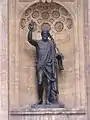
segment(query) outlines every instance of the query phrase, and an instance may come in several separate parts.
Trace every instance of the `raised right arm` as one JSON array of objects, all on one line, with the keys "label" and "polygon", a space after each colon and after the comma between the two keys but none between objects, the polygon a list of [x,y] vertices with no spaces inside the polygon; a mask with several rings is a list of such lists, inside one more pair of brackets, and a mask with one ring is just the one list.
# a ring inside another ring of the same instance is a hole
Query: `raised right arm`
[{"label": "raised right arm", "polygon": [[29,30],[28,35],[28,42],[34,46],[36,47],[37,45],[37,41],[36,41],[32,39],[32,34],[34,27],[34,22],[32,20],[28,27]]},{"label": "raised right arm", "polygon": [[36,47],[37,45],[37,41],[33,40],[32,37],[32,30],[29,30],[28,35],[28,42],[34,46]]}]

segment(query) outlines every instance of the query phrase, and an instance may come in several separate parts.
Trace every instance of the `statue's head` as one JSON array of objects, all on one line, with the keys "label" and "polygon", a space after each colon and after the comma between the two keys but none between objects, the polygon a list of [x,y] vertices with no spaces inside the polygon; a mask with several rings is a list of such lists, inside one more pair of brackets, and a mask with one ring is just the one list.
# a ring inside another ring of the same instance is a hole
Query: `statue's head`
[{"label": "statue's head", "polygon": [[49,34],[49,30],[47,29],[43,29],[41,33],[42,39],[42,40],[46,42],[47,41],[48,41]]}]

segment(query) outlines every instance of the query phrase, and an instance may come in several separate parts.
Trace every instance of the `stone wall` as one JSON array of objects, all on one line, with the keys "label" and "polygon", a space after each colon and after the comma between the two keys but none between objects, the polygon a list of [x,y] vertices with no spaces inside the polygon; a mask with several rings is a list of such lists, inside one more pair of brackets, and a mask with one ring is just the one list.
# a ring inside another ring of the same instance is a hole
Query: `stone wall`
[{"label": "stone wall", "polygon": [[0,3],[0,120],[7,120],[8,118],[8,0],[1,0]]},{"label": "stone wall", "polygon": [[[85,48],[86,60],[86,82],[87,96],[87,114],[88,118],[87,119],[89,120],[90,118],[90,102],[89,104],[90,98],[90,33],[89,35],[90,29],[90,0],[86,1],[85,2],[85,18],[84,16],[85,20],[85,27],[84,25],[85,31],[85,42],[86,50]],[[86,7],[87,6],[89,7]]]},{"label": "stone wall", "polygon": [[9,19],[9,29],[9,46],[9,52],[10,50],[9,59],[9,68],[10,72],[9,77],[9,83],[10,87],[9,91],[10,95],[10,109],[17,108],[24,106],[28,104],[33,104],[37,102],[36,77],[35,79],[35,48],[28,44],[27,40],[28,26],[29,23],[32,18],[35,23],[35,30],[33,34],[34,39],[40,39],[41,37],[40,38],[41,27],[45,27],[46,26],[51,27],[50,31],[54,38],[58,48],[63,53],[65,58],[64,61],[64,71],[60,73],[59,74],[58,78],[59,78],[58,82],[59,92],[60,92],[59,96],[59,100],[64,102],[67,107],[72,108],[81,107],[85,108],[86,103],[85,80],[85,71],[84,62],[85,64],[84,55],[84,49],[83,28],[83,1],[76,1],[78,0],[70,1],[64,1],[64,2],[56,0],[52,2],[51,4],[49,0],[48,3],[37,3],[40,1],[36,0],[32,1],[31,0],[27,1],[11,0],[9,2]]},{"label": "stone wall", "polygon": [[[46,9],[47,8],[48,10],[48,4],[50,3],[37,3],[40,2],[36,0],[34,1],[28,0],[30,1],[20,1],[16,0],[12,1],[12,0],[9,3],[9,18],[13,18],[9,20],[9,25],[10,29],[9,33],[10,39],[9,38],[10,47],[9,45],[10,52],[9,57],[10,67],[9,65],[10,71],[10,79],[9,83],[10,87],[9,91],[10,95],[10,111],[15,110],[10,116],[11,120],[15,117],[17,117],[15,119],[40,119],[44,117],[44,116],[39,114],[42,112],[42,108],[38,113],[38,117],[36,116],[37,112],[35,111],[31,113],[30,112],[24,112],[18,111],[18,107],[19,108],[25,107],[28,103],[30,105],[36,103],[37,101],[37,97],[35,80],[35,48],[28,44],[27,39],[27,35],[28,31],[27,26],[32,18],[35,23],[36,27],[34,32],[34,36],[33,36],[35,39],[40,38],[40,32],[41,26],[47,25],[43,23],[49,23],[47,24],[48,28],[51,23],[51,32],[60,51],[62,51],[65,57],[64,64],[64,70],[61,74],[60,73],[58,85],[59,83],[59,92],[60,90],[59,100],[64,102],[66,106],[66,110],[68,112],[67,108],[74,108],[78,109],[83,108],[84,111],[86,109],[86,105],[85,72],[85,58],[84,49],[85,51],[84,44],[84,37],[83,35],[84,31],[83,22],[84,24],[83,16],[84,18],[83,7],[83,1],[76,1],[78,0],[70,1],[64,1],[64,2],[56,0],[52,2],[54,2],[54,4],[50,4],[49,9],[49,14]],[[82,112],[79,116],[75,116],[74,113],[72,119],[86,119],[85,112],[82,116]],[[51,118],[51,114],[45,113],[46,115],[44,119],[55,119],[56,114],[54,116],[55,111],[53,111],[53,115]],[[68,115],[66,111],[63,117],[62,116],[63,111],[61,111],[61,118],[62,119],[71,119],[70,114]],[[69,24],[69,27],[65,22],[68,18],[68,16],[72,24]],[[64,24],[65,29],[64,27],[59,28],[56,21],[60,20],[59,21],[60,26]],[[52,13],[50,13],[50,7],[53,7],[54,11],[52,9]],[[57,120],[60,116],[57,115]],[[76,115],[78,113],[77,109],[76,111]],[[58,9],[62,10],[59,12]],[[72,110],[70,112],[72,115]],[[29,117],[27,118],[27,113]],[[44,2],[46,1],[41,1]],[[50,2],[52,1],[47,1]],[[44,9],[44,14],[43,12]],[[60,18],[59,16],[60,13]],[[78,117],[81,116],[80,118]]]},{"label": "stone wall", "polygon": [[13,120],[13,118],[16,120],[24,120],[22,119],[27,120],[87,120],[86,114],[84,110],[82,109],[68,109],[60,108],[54,109],[56,108],[52,109],[48,108],[49,109],[35,109],[29,110],[29,108],[26,112],[25,110],[23,111],[12,111],[11,113],[10,120]]},{"label": "stone wall", "polygon": [[[22,96],[20,96],[20,89],[24,86],[20,86],[19,71],[19,63],[20,57],[18,51],[20,50],[19,48],[20,44],[23,45],[23,43],[18,43],[18,41],[20,37],[18,31],[20,30],[20,26],[18,26],[20,22],[18,18],[23,15],[21,14],[23,9],[23,14],[27,7],[29,7],[28,2],[32,4],[35,2],[31,0],[10,0],[8,5],[8,1],[9,0],[1,0],[0,3],[0,119],[3,120],[9,120],[8,113],[10,111],[13,109],[18,108],[21,106],[25,105],[30,102],[26,100],[22,101]],[[24,119],[25,120],[34,120],[38,119],[38,120],[42,119],[42,120],[46,119],[57,120],[55,119],[76,120],[89,120],[90,118],[90,108],[89,104],[90,98],[89,87],[90,89],[89,82],[90,84],[89,77],[89,36],[88,38],[89,28],[89,11],[90,3],[88,3],[88,1],[90,2],[90,0],[86,1],[86,0],[84,2],[84,12],[83,9],[83,5],[82,1],[78,1],[78,4],[73,4],[69,7],[72,8],[76,11],[73,12],[79,14],[77,18],[76,16],[76,20],[78,21],[78,25],[77,22],[74,27],[76,27],[76,31],[78,30],[78,33],[80,30],[80,32],[77,36],[77,32],[74,31],[76,33],[74,37],[76,36],[74,46],[76,45],[75,53],[75,62],[76,60],[75,67],[76,74],[75,75],[76,79],[75,84],[76,84],[75,89],[71,89],[75,90],[74,95],[72,93],[72,99],[70,100],[75,102],[75,104],[72,104],[71,107],[75,106],[83,109],[76,109],[72,110],[72,109],[59,110],[50,111],[52,110],[47,110],[48,112],[42,110],[38,112],[36,111],[31,111],[27,112],[23,111],[23,112],[17,109],[11,112],[10,113],[10,119],[13,120],[13,119],[18,120]],[[61,94],[60,99],[64,100],[68,101],[66,103],[69,108],[68,104],[69,106],[71,101],[67,98],[70,96],[68,96],[64,99],[64,94],[61,90],[62,96]],[[9,25],[11,24],[11,26],[9,26],[9,34],[8,33],[8,15],[9,17]],[[69,12],[71,11],[69,10],[67,6],[71,5],[70,4],[69,2],[67,5],[64,4]],[[54,1],[58,3],[61,2],[62,5],[62,0],[58,0]],[[8,82],[9,84],[9,100],[8,97]],[[27,91],[23,89],[25,93],[31,90],[29,88],[28,91]],[[86,114],[86,110],[88,114],[88,119],[86,115]],[[27,71],[27,68],[24,68],[25,72]],[[74,0],[70,0],[71,2],[75,2]],[[8,7],[9,5],[9,15],[8,12]],[[77,46],[77,45],[79,44],[79,50]],[[49,3],[52,0],[48,0]],[[8,109],[8,105],[10,109],[9,111]],[[8,62],[9,64],[9,69],[8,68]],[[85,18],[83,22],[83,17]],[[71,90],[66,90],[69,92]],[[83,46],[84,43],[85,49]],[[43,114],[41,116],[40,112],[41,113]],[[46,0],[42,0],[43,2]],[[83,24],[84,22],[84,26],[83,28]],[[17,10],[19,9],[20,11]],[[83,35],[84,32],[84,37]],[[9,50],[9,55],[8,53]],[[9,73],[8,70],[10,71]]]}]

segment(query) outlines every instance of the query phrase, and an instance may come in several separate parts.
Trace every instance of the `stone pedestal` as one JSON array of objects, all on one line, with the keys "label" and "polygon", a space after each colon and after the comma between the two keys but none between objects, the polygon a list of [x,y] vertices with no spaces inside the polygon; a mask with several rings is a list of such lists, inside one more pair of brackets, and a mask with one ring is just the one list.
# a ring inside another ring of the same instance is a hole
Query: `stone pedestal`
[{"label": "stone pedestal", "polygon": [[35,104],[31,105],[31,108],[37,108],[35,109],[42,108],[49,108],[53,109],[54,108],[65,108],[65,105],[61,103],[57,103],[55,104]]},{"label": "stone pedestal", "polygon": [[83,109],[74,109],[60,108],[52,108],[54,109],[49,108],[45,108],[45,109],[40,108],[38,109],[29,109],[29,112],[28,109],[14,110],[10,112],[10,120],[14,120],[12,119],[17,120],[86,120],[86,111]]}]

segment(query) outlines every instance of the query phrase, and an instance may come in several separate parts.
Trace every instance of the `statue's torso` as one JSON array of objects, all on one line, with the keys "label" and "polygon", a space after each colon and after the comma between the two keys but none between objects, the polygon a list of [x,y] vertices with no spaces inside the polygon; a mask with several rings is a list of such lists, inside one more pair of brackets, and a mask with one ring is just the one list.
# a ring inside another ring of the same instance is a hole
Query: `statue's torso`
[{"label": "statue's torso", "polygon": [[54,47],[52,42],[50,41],[45,42],[41,40],[39,40],[38,42],[37,40],[38,46],[36,47],[37,59],[37,65],[38,67],[48,64],[46,63],[51,63],[52,61],[52,51],[53,53],[52,49],[53,51],[52,47]]},{"label": "statue's torso", "polygon": [[49,53],[51,49],[51,45],[50,41],[45,42],[41,40],[39,42],[38,40],[37,53],[38,58],[42,59],[41,58],[46,56],[48,53],[48,51]]}]

